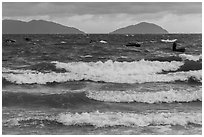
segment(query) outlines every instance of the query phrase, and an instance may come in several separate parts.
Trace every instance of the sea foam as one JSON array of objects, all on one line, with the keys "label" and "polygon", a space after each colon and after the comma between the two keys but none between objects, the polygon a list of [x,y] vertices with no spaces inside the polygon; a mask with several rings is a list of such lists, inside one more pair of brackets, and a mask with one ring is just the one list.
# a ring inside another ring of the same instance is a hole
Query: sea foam
[{"label": "sea foam", "polygon": [[173,61],[169,62],[149,61],[142,60],[138,61],[130,62],[116,62],[118,61],[113,62],[112,60],[109,60],[105,62],[104,63],[100,61],[96,62],[78,62],[64,63],[56,61],[51,62],[51,63],[55,63],[56,67],[65,69],[70,72],[74,72],[74,73],[90,75],[90,74],[99,75],[122,75],[149,74],[158,73],[164,71],[171,71],[176,70],[185,63],[181,62]]},{"label": "sea foam", "polygon": [[42,126],[45,124],[62,124],[66,126],[83,126],[90,125],[96,127],[96,128],[107,127],[122,126],[131,127],[140,126],[138,127],[155,126],[160,126],[169,125],[171,126],[176,125],[185,126],[189,124],[193,124],[202,125],[202,113],[200,112],[191,112],[187,113],[183,112],[160,112],[139,114],[135,113],[121,112],[102,112],[96,111],[94,112],[73,113],[67,112],[69,113],[61,113],[55,116],[42,116],[26,117],[12,118],[6,121],[3,121],[3,124],[9,126],[20,126],[20,127],[24,126],[28,127],[29,125],[32,126],[36,125],[37,126]]},{"label": "sea foam", "polygon": [[179,72],[169,73],[165,74],[161,74],[161,72],[166,71],[175,71],[179,69],[185,63],[176,61],[167,62],[151,61],[147,61],[143,60],[132,62],[114,62],[110,60],[104,63],[100,61],[96,62],[74,62],[68,63],[56,62],[50,62],[55,64],[57,69],[64,69],[67,71],[63,73],[52,72],[44,73],[36,71],[28,70],[11,70],[3,67],[3,78],[10,82],[20,84],[32,84],[34,83],[39,84],[43,84],[55,82],[65,82],[70,81],[89,80],[99,82],[99,81],[117,83],[134,83],[157,82],[171,82],[179,80],[180,81],[187,81],[191,78],[200,83],[202,79],[202,70]]},{"label": "sea foam", "polygon": [[78,73],[74,72],[58,73],[54,72],[44,73],[38,72],[34,73],[34,72],[31,73],[26,71],[26,73],[15,74],[11,73],[3,73],[2,75],[4,79],[12,83],[21,84],[43,84],[55,82],[59,83],[63,82],[72,81],[89,80],[97,82],[104,81],[102,82],[122,83],[135,83],[156,82],[165,82],[184,81],[188,81],[189,79],[193,79],[194,81],[201,82],[202,80],[202,70],[197,70],[197,71],[177,72],[173,73],[161,74],[137,74],[139,73],[133,74],[129,74],[113,73],[100,72],[101,73],[95,72],[91,72],[91,70],[88,74],[87,72],[82,73],[82,72]]},{"label": "sea foam", "polygon": [[202,54],[198,55],[193,55],[183,54],[179,54],[179,58],[180,57],[185,60],[188,60],[197,61],[201,59],[202,59]]},{"label": "sea foam", "polygon": [[89,91],[85,94],[88,98],[100,101],[111,102],[134,102],[151,103],[155,103],[164,102],[168,103],[175,102],[185,102],[198,101],[196,100],[202,101],[202,89],[196,91],[180,90],[174,90],[172,89],[168,91],[152,92],[139,92],[130,90],[128,91]]},{"label": "sea foam", "polygon": [[160,125],[180,125],[184,126],[190,123],[197,124],[202,124],[202,114],[200,113],[181,113],[183,112],[177,113],[159,113],[139,114],[132,113],[114,112],[104,112],[104,113],[96,111],[97,112],[92,112],[88,113],[86,112],[79,114],[80,113],[71,114],[73,113],[61,114],[57,117],[57,121],[64,124],[65,125],[92,125],[96,127],[102,127],[123,126],[128,126],[132,127],[137,126],[144,126],[155,125],[153,126]]}]

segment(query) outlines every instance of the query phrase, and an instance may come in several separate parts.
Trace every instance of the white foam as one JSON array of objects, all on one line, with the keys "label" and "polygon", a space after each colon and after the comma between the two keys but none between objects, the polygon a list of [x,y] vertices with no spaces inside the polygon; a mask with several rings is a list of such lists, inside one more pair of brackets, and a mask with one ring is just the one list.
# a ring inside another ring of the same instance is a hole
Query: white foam
[{"label": "white foam", "polygon": [[71,114],[73,113],[61,114],[59,115],[56,120],[57,121],[64,124],[65,125],[81,125],[79,126],[86,125],[92,125],[96,127],[100,127],[121,126],[128,126],[132,127],[136,126],[140,126],[142,127],[152,125],[156,126],[159,125],[180,125],[184,126],[190,123],[203,125],[202,124],[202,113],[197,112],[185,113],[181,112],[175,113],[159,113],[139,114],[132,113],[112,112],[107,112],[101,113],[97,111],[96,112],[92,112],[88,113],[86,112],[79,114],[80,113]]},{"label": "white foam", "polygon": [[161,39],[162,42],[168,43],[172,43],[176,41],[178,40],[176,39],[169,40],[169,39],[164,40],[166,39]]},{"label": "white foam", "polygon": [[37,73],[31,73],[15,74],[3,74],[3,78],[4,78],[9,81],[13,83],[20,84],[35,84],[33,83],[40,84],[45,84],[51,82],[49,83],[55,82],[59,82],[57,83],[64,82],[77,80],[81,80],[84,78],[77,75],[78,74],[66,73],[54,73],[56,72],[44,73],[39,72]]},{"label": "white foam", "polygon": [[151,103],[168,102],[166,103],[177,102],[189,102],[198,100],[202,101],[202,89],[196,91],[180,90],[174,90],[172,89],[168,91],[152,92],[139,92],[130,90],[128,91],[90,91],[86,92],[86,95],[88,98],[100,101],[111,102],[136,102]]},{"label": "white foam", "polygon": [[57,68],[63,68],[70,72],[72,72],[80,74],[84,74],[89,75],[89,74],[96,75],[134,75],[141,74],[141,75],[145,74],[149,74],[158,73],[164,71],[172,71],[176,70],[185,63],[181,62],[173,61],[169,62],[149,61],[142,60],[138,61],[130,62],[116,62],[118,61],[113,62],[112,60],[109,60],[105,62],[104,63],[100,61],[96,62],[79,62],[65,63],[54,61],[51,63],[55,63]]},{"label": "white foam", "polygon": [[187,78],[193,77],[198,80],[202,80],[202,71],[200,70],[196,71],[180,72],[164,74],[156,74],[165,71],[174,71],[184,64],[183,62],[172,61],[170,62],[148,61],[140,60],[142,61],[132,62],[114,62],[110,60],[108,61],[103,63],[99,61],[99,62],[94,63],[94,62],[85,63],[87,62],[60,63],[62,62],[53,62],[51,63],[55,63],[57,68],[63,68],[70,72],[78,74],[81,76],[83,75],[84,79],[87,79],[95,81],[101,81],[119,83],[134,83],[155,82],[169,82],[177,80],[185,81],[189,79]]},{"label": "white foam", "polygon": [[180,57],[185,60],[187,59],[188,60],[197,61],[201,59],[202,59],[202,54],[198,55],[193,55],[183,54],[179,54],[179,58]]},{"label": "white foam", "polygon": [[17,74],[9,73],[3,73],[2,76],[8,81],[19,84],[34,84],[32,83],[41,84],[45,84],[49,82],[59,82],[57,83],[70,81],[89,80],[96,81],[96,82],[100,81],[118,83],[135,83],[156,82],[172,82],[177,80],[182,81],[186,81],[190,78],[194,78],[197,82],[202,80],[202,70],[183,72],[179,72],[164,74],[160,74],[152,73],[156,71],[154,70],[150,71],[145,74],[144,72],[148,70],[143,71],[143,73],[139,73],[133,69],[132,68],[132,72],[127,70],[125,71],[120,71],[120,69],[116,69],[110,70],[102,69],[100,70],[88,68],[87,67],[82,65],[81,68],[79,68],[71,66],[72,67],[69,72],[63,73],[50,72],[48,73],[34,72],[30,72],[22,73]]},{"label": "white foam", "polygon": [[[73,113],[67,112],[69,113],[62,113],[58,115],[54,116],[47,116],[43,114],[41,115],[43,116],[37,116],[23,117],[21,116],[16,118],[12,118],[7,120],[2,121],[4,125],[9,126],[25,126],[21,121],[27,121],[27,125],[26,126],[31,125],[35,125],[39,123],[37,122],[31,122],[36,120],[39,121],[39,120],[43,122],[44,120],[46,123],[46,120],[51,121],[55,121],[64,125],[69,126],[75,126],[73,125],[82,126],[91,125],[97,128],[104,127],[122,126],[131,127],[140,126],[138,127],[155,126],[155,127],[159,126],[170,125],[168,126],[177,125],[185,126],[189,124],[195,124],[202,125],[202,113],[200,112],[191,112],[187,113],[181,112],[163,112],[138,114],[134,113],[114,112],[100,112],[96,111],[94,112]],[[43,124],[40,125],[43,126]]]}]

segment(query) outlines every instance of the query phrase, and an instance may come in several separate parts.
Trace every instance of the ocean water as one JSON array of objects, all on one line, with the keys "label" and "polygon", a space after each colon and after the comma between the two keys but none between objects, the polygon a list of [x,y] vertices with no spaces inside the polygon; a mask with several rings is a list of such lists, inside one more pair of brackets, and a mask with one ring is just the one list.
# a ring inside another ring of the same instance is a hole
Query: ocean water
[{"label": "ocean water", "polygon": [[[2,134],[46,134],[51,135],[55,134],[80,135],[112,135],[116,134],[129,135],[156,135],[165,134],[178,135],[182,134],[187,135],[202,135],[202,38],[201,34],[176,34],[154,35],[118,35],[98,34],[76,35],[57,35],[3,35],[2,56]],[[186,47],[186,53],[172,52],[172,42],[176,38],[178,47]],[[141,47],[128,47],[124,46],[129,42],[137,42],[141,43]],[[8,39],[17,40],[13,43],[5,42]],[[25,37],[31,38],[26,42]]]}]

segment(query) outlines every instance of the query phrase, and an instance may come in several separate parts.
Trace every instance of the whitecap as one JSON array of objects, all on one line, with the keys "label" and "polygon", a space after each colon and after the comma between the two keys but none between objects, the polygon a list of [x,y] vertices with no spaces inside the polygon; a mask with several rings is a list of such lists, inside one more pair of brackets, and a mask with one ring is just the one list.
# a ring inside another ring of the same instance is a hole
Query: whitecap
[{"label": "whitecap", "polygon": [[140,114],[132,113],[112,112],[104,112],[104,113],[96,111],[97,112],[91,112],[87,113],[87,112],[82,113],[78,113],[72,114],[74,113],[61,114],[57,117],[56,121],[64,124],[65,125],[81,125],[79,126],[88,125],[92,125],[96,127],[104,127],[121,126],[125,126],[130,127],[139,126],[143,127],[151,125],[157,126],[158,125],[179,125],[184,126],[190,123],[203,125],[202,124],[202,113],[197,112],[185,113],[181,112],[173,113],[154,113]]},{"label": "whitecap", "polygon": [[168,91],[150,92],[137,92],[136,90],[122,91],[88,91],[87,90],[86,95],[88,98],[100,101],[111,102],[133,102],[152,103],[157,103],[164,102],[168,103],[175,102],[188,102],[195,101],[199,100],[202,101],[202,89],[196,91],[180,90],[174,90],[172,89]]},{"label": "whitecap", "polygon": [[184,60],[188,60],[197,61],[201,59],[202,59],[202,54],[198,55],[193,55],[183,54],[179,54],[179,58],[180,57]]},{"label": "whitecap", "polygon": [[[129,63],[122,63],[109,61],[105,63],[100,62],[92,63],[94,62],[87,63],[83,62],[67,63],[60,63],[56,62],[56,68],[63,68],[68,71],[64,73],[58,73],[54,72],[44,73],[36,71],[28,70],[14,70],[4,69],[2,76],[8,81],[19,84],[32,84],[34,83],[39,84],[43,84],[55,82],[61,83],[60,82],[74,81],[85,80],[97,81],[96,82],[100,81],[116,83],[134,83],[157,82],[163,82],[184,81],[188,81],[190,78],[196,81],[201,82],[202,78],[202,70],[191,71],[162,74],[157,73],[164,71],[176,70],[184,63],[178,62],[173,62],[169,63],[165,62],[162,63],[158,61],[154,62],[149,61],[145,61],[134,63],[135,62]],[[16,73],[4,73],[6,72],[18,72]]]},{"label": "whitecap", "polygon": [[176,70],[181,66],[185,64],[182,62],[173,61],[169,62],[149,61],[142,60],[138,61],[130,62],[116,62],[118,61],[113,62],[112,60],[109,60],[105,62],[104,63],[100,61],[96,62],[77,62],[65,63],[56,61],[50,62],[55,64],[57,68],[62,68],[67,70],[67,71],[76,73],[80,74],[84,74],[89,75],[89,74],[98,75],[123,75],[136,75],[136,74],[140,75],[147,74],[151,74],[158,73],[164,71],[174,71]]},{"label": "whitecap", "polygon": [[35,116],[37,115],[26,117],[22,117],[23,115],[19,117],[6,120],[2,121],[3,124],[7,126],[25,126],[24,123],[26,123],[26,126],[30,126],[37,125],[40,123],[34,121],[41,121],[39,126],[43,126],[44,121],[45,122],[60,123],[66,126],[82,126],[91,125],[97,128],[106,127],[122,126],[131,127],[135,127],[140,126],[138,127],[154,126],[156,127],[162,125],[162,126],[166,125],[170,125],[171,126],[176,125],[185,126],[189,124],[195,124],[202,125],[202,113],[200,112],[187,112],[189,113],[181,112],[165,112],[145,113],[141,113],[117,112],[101,112],[97,111],[93,112],[73,113],[68,112],[66,113],[61,113],[57,115],[51,115],[47,116],[43,114],[40,116]]},{"label": "whitecap", "polygon": [[166,82],[183,81],[187,81],[191,78],[195,80],[196,81],[201,82],[202,78],[202,74],[201,69],[197,71],[180,72],[164,74],[143,75],[110,75],[104,75],[102,71],[100,75],[93,74],[95,73],[89,74],[85,74],[87,73],[82,74],[74,73],[66,72],[68,73],[54,73],[56,72],[45,73],[37,72],[39,73],[34,73],[14,74],[4,74],[3,72],[3,78],[4,78],[8,81],[18,84],[35,84],[33,83],[39,84],[43,84],[55,82],[59,83],[64,82],[70,81],[89,80],[98,82],[99,81],[117,83],[136,83],[155,82]]}]

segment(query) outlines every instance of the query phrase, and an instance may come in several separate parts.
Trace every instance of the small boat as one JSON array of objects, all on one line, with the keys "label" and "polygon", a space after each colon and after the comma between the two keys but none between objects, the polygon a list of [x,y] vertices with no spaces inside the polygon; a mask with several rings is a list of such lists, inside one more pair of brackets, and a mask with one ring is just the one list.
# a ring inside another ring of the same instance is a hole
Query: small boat
[{"label": "small boat", "polygon": [[131,42],[125,45],[128,47],[139,47],[142,46],[138,43],[133,43]]},{"label": "small boat", "polygon": [[102,40],[98,42],[106,44],[107,42],[103,40]]},{"label": "small boat", "polygon": [[173,40],[165,39],[167,40],[161,39],[161,42],[170,43],[176,42],[178,40],[176,39],[171,39]]}]

